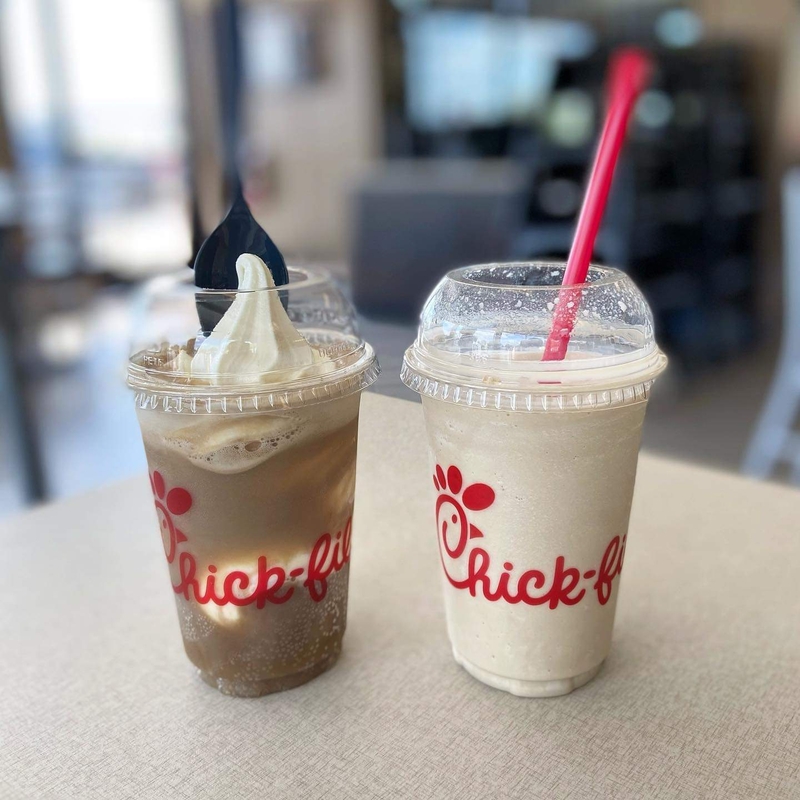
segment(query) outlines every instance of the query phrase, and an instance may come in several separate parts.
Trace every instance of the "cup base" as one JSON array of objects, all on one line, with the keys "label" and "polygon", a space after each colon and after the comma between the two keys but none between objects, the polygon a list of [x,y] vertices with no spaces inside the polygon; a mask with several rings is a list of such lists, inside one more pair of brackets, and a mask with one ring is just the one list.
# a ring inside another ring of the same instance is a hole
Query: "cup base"
[{"label": "cup base", "polygon": [[203,681],[225,695],[246,698],[254,698],[294,688],[306,683],[333,667],[338,660],[341,650],[337,652],[299,672],[279,677],[253,681],[239,680],[231,680],[217,677],[198,669],[198,674]]},{"label": "cup base", "polygon": [[524,680],[511,678],[494,673],[479,667],[462,656],[454,647],[453,655],[456,662],[461,666],[472,676],[483,683],[494,688],[505,691],[519,697],[537,698],[554,697],[568,694],[584,685],[597,675],[603,664],[602,660],[598,665],[582,673],[570,677],[546,680]]}]

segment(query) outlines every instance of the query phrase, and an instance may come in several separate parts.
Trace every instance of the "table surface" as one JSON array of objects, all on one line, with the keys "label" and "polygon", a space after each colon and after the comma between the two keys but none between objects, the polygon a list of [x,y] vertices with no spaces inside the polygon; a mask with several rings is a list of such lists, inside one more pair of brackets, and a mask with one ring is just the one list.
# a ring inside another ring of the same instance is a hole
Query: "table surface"
[{"label": "table surface", "polygon": [[348,798],[352,797],[765,798],[800,798],[800,492],[646,455],[641,459],[612,654],[597,679],[564,699],[523,700],[489,688],[467,676],[452,660],[446,636],[431,509],[432,495],[420,405],[367,394],[363,405],[348,629],[343,656],[334,670],[293,691],[254,700],[229,699],[199,682],[183,652],[146,476],[25,514],[0,526],[0,645],[0,798]]}]

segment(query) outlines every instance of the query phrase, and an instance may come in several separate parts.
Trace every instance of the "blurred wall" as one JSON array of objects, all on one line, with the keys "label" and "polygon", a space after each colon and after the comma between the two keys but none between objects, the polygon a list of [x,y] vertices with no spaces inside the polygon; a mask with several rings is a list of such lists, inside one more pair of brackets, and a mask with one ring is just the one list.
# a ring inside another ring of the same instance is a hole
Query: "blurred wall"
[{"label": "blurred wall", "polygon": [[378,153],[380,133],[377,51],[378,44],[376,0],[295,0],[290,5],[311,5],[319,8],[323,70],[319,79],[295,88],[251,90],[246,94],[248,160],[254,165],[251,198],[257,214],[285,252],[304,257],[342,257],[346,251],[350,209],[349,189],[355,175]]}]

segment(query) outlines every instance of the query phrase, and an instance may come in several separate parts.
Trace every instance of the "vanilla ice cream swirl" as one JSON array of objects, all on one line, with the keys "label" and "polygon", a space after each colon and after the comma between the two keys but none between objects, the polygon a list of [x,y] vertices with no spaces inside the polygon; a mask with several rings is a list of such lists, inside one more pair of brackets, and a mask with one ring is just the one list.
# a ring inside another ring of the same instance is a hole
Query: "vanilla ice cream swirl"
[{"label": "vanilla ice cream swirl", "polygon": [[295,328],[281,302],[279,292],[275,291],[275,284],[270,271],[262,259],[252,254],[243,254],[237,258],[236,267],[239,283],[235,299],[211,333],[200,345],[192,358],[185,353],[180,354],[178,368],[196,377],[227,384],[262,382],[267,374],[276,373],[297,372],[296,377],[301,377],[320,360],[320,355]]}]

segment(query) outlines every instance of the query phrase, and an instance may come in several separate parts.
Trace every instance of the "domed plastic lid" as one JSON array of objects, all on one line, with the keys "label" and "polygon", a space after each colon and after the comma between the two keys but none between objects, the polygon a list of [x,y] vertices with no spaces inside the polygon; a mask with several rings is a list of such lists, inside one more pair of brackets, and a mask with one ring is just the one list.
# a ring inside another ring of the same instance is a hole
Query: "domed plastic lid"
[{"label": "domed plastic lid", "polygon": [[[325,273],[289,267],[289,285],[233,291],[195,288],[190,270],[155,279],[145,289],[128,367],[128,384],[135,389],[137,406],[182,413],[230,413],[298,407],[344,396],[368,387],[380,371],[373,349],[359,335],[351,305]],[[219,321],[213,331],[203,331],[200,320],[211,317]]]},{"label": "domed plastic lid", "polygon": [[565,266],[557,263],[512,263],[474,266],[453,270],[444,277],[423,307],[418,337],[406,353],[401,376],[405,384],[422,395],[460,404],[524,411],[605,407],[646,400],[653,381],[666,367],[666,358],[655,343],[652,312],[640,291],[626,274],[611,268],[591,265],[585,284],[569,288],[571,303],[579,290],[580,300],[566,358],[561,361],[542,361],[542,356],[553,322]]}]

